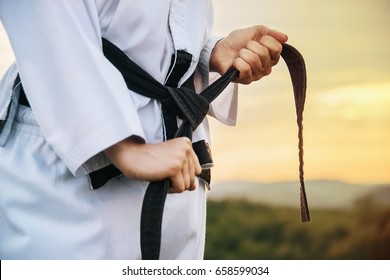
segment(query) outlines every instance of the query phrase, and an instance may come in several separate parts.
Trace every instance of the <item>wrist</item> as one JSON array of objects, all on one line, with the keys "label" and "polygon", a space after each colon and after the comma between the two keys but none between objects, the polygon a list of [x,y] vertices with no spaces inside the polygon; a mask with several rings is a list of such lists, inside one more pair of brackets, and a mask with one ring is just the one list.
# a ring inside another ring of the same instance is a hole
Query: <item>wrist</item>
[{"label": "wrist", "polygon": [[216,64],[217,66],[216,60],[216,56],[217,58],[219,50],[221,43],[221,41],[225,38],[223,37],[222,37],[215,42],[214,46],[211,50],[209,58],[209,68],[210,72],[218,72],[217,69]]},{"label": "wrist", "polygon": [[223,38],[218,41],[217,42],[211,53],[209,64],[210,71],[220,73],[218,74],[223,75],[232,65],[235,57],[232,56],[231,48],[227,42],[226,43],[226,38]]},{"label": "wrist", "polygon": [[105,154],[111,162],[112,163],[125,174],[124,169],[123,163],[127,161],[126,158],[133,152],[131,151],[135,151],[143,145],[145,144],[145,140],[138,136],[131,136],[105,149],[104,152]]}]

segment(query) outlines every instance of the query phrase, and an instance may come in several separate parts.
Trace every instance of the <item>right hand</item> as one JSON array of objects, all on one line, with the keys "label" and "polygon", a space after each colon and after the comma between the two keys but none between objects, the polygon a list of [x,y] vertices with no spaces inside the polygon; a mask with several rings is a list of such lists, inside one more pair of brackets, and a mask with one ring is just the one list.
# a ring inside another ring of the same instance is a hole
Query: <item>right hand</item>
[{"label": "right hand", "polygon": [[288,40],[287,35],[283,33],[263,25],[257,25],[247,28],[235,30],[226,37],[220,40],[215,46],[211,54],[210,61],[210,69],[217,72],[222,75],[232,66],[239,71],[239,76],[233,81],[244,84],[248,84],[270,74],[273,66],[277,64],[282,50],[282,44]]},{"label": "right hand", "polygon": [[180,193],[186,190],[195,190],[195,176],[200,174],[202,170],[197,156],[193,150],[191,141],[185,137],[177,138],[156,144],[148,144],[140,143],[136,138],[130,137],[106,149],[105,153],[114,165],[126,176],[133,179],[149,181],[157,181],[169,178],[171,182],[170,193]]}]

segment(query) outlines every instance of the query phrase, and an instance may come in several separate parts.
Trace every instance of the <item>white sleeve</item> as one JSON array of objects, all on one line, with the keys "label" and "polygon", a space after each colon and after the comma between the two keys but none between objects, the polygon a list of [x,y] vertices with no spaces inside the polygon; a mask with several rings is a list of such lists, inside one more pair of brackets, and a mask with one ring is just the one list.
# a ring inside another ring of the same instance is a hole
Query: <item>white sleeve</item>
[{"label": "white sleeve", "polygon": [[[227,86],[227,88],[210,104],[210,108],[208,114],[213,117],[214,117],[223,123],[229,125],[235,125],[237,118],[238,96],[238,86],[236,83],[232,83]],[[210,73],[209,68],[209,64],[210,58],[212,51],[216,44],[222,37],[212,36],[208,41],[202,51],[198,68],[201,75],[202,83],[203,83],[202,88],[206,87],[221,76],[217,73]]]},{"label": "white sleeve", "polygon": [[[238,108],[238,83],[230,83],[224,90],[210,105],[208,114],[223,123],[232,126],[236,125]],[[217,73],[210,73],[210,79],[209,77],[210,83],[212,83],[221,76]]]},{"label": "white sleeve", "polygon": [[134,105],[121,75],[102,54],[99,21],[95,0],[66,1],[62,0],[0,0],[0,17],[7,32],[14,51],[22,82],[34,114],[47,141],[75,176],[90,172],[85,164],[91,158],[110,146],[132,135],[145,139],[144,132]]}]

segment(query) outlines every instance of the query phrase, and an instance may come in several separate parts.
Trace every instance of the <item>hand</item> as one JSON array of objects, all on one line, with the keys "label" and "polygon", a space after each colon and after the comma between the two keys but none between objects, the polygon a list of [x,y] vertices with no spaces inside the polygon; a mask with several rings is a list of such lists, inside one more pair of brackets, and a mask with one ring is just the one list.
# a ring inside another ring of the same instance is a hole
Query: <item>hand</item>
[{"label": "hand", "polygon": [[225,73],[232,65],[240,72],[239,77],[234,81],[244,84],[248,84],[270,74],[273,66],[278,63],[282,49],[282,44],[286,42],[288,38],[286,34],[280,32],[261,25],[257,25],[252,27],[233,31],[226,37],[217,43],[211,55],[210,62],[210,70],[215,71],[221,74]]},{"label": "hand", "polygon": [[157,181],[169,178],[171,182],[170,193],[179,193],[189,189],[191,191],[196,189],[195,180],[195,175],[199,175],[202,171],[197,157],[193,150],[191,141],[185,137],[172,139],[162,143],[154,144],[143,144],[134,137],[130,137],[106,149],[105,153],[114,165],[126,176],[133,179],[149,181]]}]

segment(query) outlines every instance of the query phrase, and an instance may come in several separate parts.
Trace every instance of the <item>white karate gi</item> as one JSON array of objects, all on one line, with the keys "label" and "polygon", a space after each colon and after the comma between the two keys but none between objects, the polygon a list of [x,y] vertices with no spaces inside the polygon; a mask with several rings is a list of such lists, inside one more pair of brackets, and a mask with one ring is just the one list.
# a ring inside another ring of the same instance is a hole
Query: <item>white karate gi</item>
[{"label": "white karate gi", "polygon": [[[180,82],[185,81],[196,70],[195,80],[198,91],[208,85],[209,56],[218,38],[210,36],[212,21],[212,4],[210,0],[146,0],[142,1],[110,0],[51,1],[47,0],[1,0],[0,5],[0,18],[9,36],[17,61],[5,75],[0,85],[0,117],[5,116],[11,101],[11,90],[18,71],[31,107],[18,106],[11,131],[2,137],[4,144],[0,149],[0,259],[140,259],[140,215],[143,198],[148,182],[131,180],[123,176],[112,180],[98,190],[91,191],[88,173],[109,164],[108,159],[101,153],[104,149],[132,135],[137,135],[149,144],[163,141],[163,123],[160,103],[128,90],[119,72],[102,54],[101,37],[110,40],[162,84],[167,77],[172,55],[177,50],[185,50],[193,55],[191,66]],[[199,259],[203,257],[205,230],[205,214],[206,192],[203,184],[199,182],[196,191],[167,195],[163,219],[161,259]],[[234,123],[236,115],[236,87],[230,87],[211,105],[210,114],[227,124]],[[194,133],[193,141],[204,139],[209,142],[207,119]]]}]

